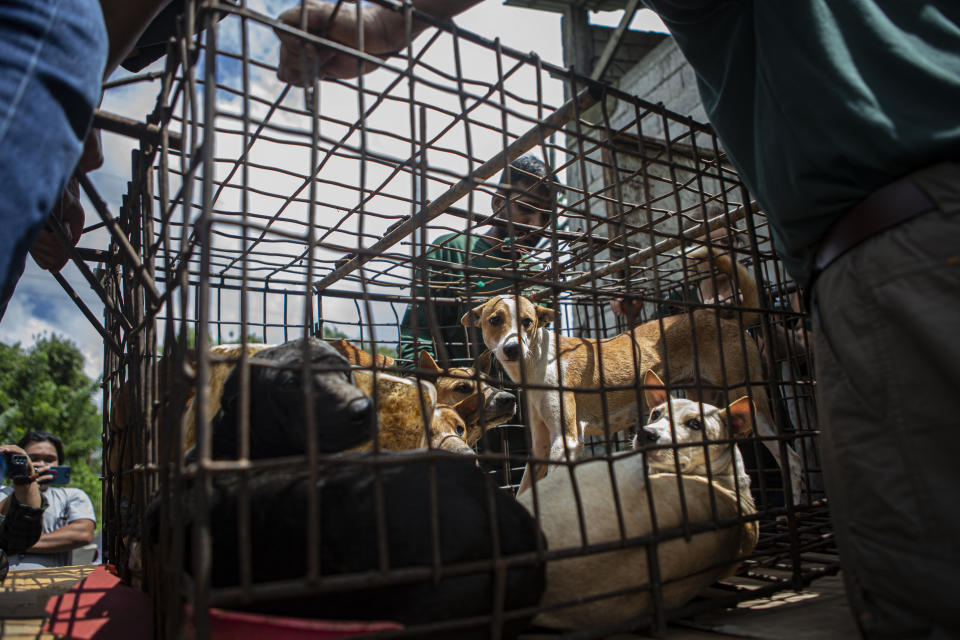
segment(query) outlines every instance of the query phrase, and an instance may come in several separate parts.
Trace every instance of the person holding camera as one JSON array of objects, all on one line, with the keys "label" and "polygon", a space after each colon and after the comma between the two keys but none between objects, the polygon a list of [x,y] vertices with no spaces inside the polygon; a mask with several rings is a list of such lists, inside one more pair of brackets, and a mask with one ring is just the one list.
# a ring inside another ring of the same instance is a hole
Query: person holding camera
[{"label": "person holding camera", "polygon": [[16,555],[33,546],[42,535],[43,513],[44,505],[37,481],[38,476],[27,454],[18,445],[0,445],[0,464],[5,476],[12,480],[13,485],[0,502],[0,582],[6,575],[8,567],[7,554]]},{"label": "person holding camera", "polygon": [[[78,488],[59,486],[69,479],[69,468],[61,465],[64,458],[63,444],[58,437],[44,431],[34,431],[26,434],[17,444],[28,455],[34,467],[39,492],[47,504],[42,520],[42,533],[37,541],[27,548],[16,552],[8,551],[10,570],[18,570],[65,566],[70,564],[70,552],[91,542],[94,535],[96,520],[92,502],[85,492]],[[20,500],[15,492],[17,485],[0,489],[0,501],[12,494]]]}]

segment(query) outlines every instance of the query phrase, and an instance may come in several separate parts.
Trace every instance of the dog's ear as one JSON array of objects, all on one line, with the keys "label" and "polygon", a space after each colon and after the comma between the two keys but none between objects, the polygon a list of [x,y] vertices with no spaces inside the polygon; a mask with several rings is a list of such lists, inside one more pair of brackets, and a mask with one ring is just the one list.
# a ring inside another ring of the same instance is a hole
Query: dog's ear
[{"label": "dog's ear", "polygon": [[437,393],[436,386],[431,382],[424,380],[418,380],[418,387],[423,398],[423,401],[428,414],[432,414],[433,410],[437,403]]},{"label": "dog's ear", "polygon": [[438,372],[442,370],[427,350],[420,350],[418,362],[418,366],[422,369]]},{"label": "dog's ear", "polygon": [[753,403],[747,395],[730,404],[727,408],[727,420],[731,433],[733,437],[740,438],[748,436],[752,430],[752,426],[751,413],[755,411]]},{"label": "dog's ear", "polygon": [[538,305],[534,307],[537,317],[538,326],[545,326],[550,323],[555,321],[556,317],[555,311],[550,308]]},{"label": "dog's ear", "polygon": [[646,372],[644,379],[644,389],[645,399],[648,410],[667,402],[668,396],[663,383],[659,376],[651,369]]},{"label": "dog's ear", "polygon": [[481,401],[481,393],[474,393],[459,402],[452,408],[463,418],[465,422],[469,423],[471,418],[475,416],[479,408]]},{"label": "dog's ear", "polygon": [[482,314],[482,310],[487,302],[481,304],[476,306],[462,316],[461,323],[464,327],[477,326]]},{"label": "dog's ear", "polygon": [[490,350],[486,350],[476,358],[473,364],[473,368],[478,372],[484,374],[489,374],[491,369],[492,361],[492,353]]}]

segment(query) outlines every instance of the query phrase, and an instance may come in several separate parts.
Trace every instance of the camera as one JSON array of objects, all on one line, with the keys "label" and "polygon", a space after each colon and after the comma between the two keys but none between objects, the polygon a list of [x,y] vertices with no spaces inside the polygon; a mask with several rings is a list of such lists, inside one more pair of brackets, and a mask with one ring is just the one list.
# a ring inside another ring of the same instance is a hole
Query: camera
[{"label": "camera", "polygon": [[4,476],[9,478],[15,481],[20,480],[28,480],[31,476],[31,466],[27,455],[10,451],[5,451],[0,458],[0,467]]}]

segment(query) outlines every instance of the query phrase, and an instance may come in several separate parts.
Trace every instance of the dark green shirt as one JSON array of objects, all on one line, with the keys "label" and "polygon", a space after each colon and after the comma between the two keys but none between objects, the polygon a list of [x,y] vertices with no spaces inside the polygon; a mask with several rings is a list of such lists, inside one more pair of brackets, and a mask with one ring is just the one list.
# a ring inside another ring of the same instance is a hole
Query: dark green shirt
[{"label": "dark green shirt", "polygon": [[808,273],[818,241],[839,215],[877,188],[921,167],[957,157],[960,146],[960,2],[940,0],[921,2],[904,0],[645,0],[663,19],[697,75],[702,102],[733,163],[770,218],[775,246],[793,277],[801,279]]},{"label": "dark green shirt", "polygon": [[[516,276],[522,278],[536,268],[522,260],[514,260],[494,247],[494,243],[488,237],[475,235],[470,237],[470,249],[467,248],[467,236],[463,234],[447,234],[437,238],[432,244],[436,247],[426,254],[431,263],[427,268],[428,286],[424,287],[421,269],[415,269],[412,291],[415,302],[407,307],[401,326],[398,356],[403,367],[415,363],[421,349],[438,358],[429,322],[428,312],[431,306],[435,314],[437,335],[442,341],[452,366],[467,366],[485,350],[478,331],[475,330],[477,343],[468,346],[469,333],[461,324],[462,315],[472,306],[478,305],[493,295],[513,292],[514,279],[502,277],[516,269]],[[457,300],[453,303],[441,302],[444,298]],[[469,266],[469,272],[464,270],[463,265]],[[482,269],[476,274],[472,269]],[[525,288],[521,279],[520,288]]]}]

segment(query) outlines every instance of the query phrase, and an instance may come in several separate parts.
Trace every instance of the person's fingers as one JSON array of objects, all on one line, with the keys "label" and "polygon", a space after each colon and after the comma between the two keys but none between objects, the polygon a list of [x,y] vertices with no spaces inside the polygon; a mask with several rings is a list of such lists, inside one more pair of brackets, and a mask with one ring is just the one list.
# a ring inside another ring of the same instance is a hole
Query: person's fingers
[{"label": "person's fingers", "polygon": [[82,234],[85,220],[85,214],[79,198],[79,185],[76,179],[71,179],[61,198],[61,207],[60,209],[61,221],[68,230],[68,235],[75,246],[79,240]]},{"label": "person's fingers", "polygon": [[[299,86],[307,86],[315,77],[349,79],[378,68],[379,64],[368,61],[359,62],[356,56],[327,47],[307,43],[292,34],[274,29],[281,43],[277,74],[280,80]],[[352,48],[357,47],[357,14],[355,6],[342,4],[338,9],[336,3],[312,3],[306,3],[306,29],[309,33],[320,36]],[[364,37],[364,49],[369,53],[385,60],[403,45],[406,37],[399,14],[373,6],[362,13]],[[278,19],[291,27],[299,28],[301,24],[301,9],[296,7],[282,13]]]},{"label": "person's fingers", "polygon": [[77,169],[85,173],[99,168],[103,165],[104,159],[102,149],[101,133],[99,129],[91,129],[86,137],[82,154]]},{"label": "person's fingers", "polygon": [[49,471],[49,469],[46,465],[40,466],[35,465],[34,468],[35,479],[39,482],[54,480],[55,474]]},{"label": "person's fingers", "polygon": [[31,255],[38,266],[45,270],[57,272],[61,270],[66,264],[68,257],[68,252],[64,247],[58,236],[54,233],[46,231],[41,231],[30,250]]},{"label": "person's fingers", "polygon": [[284,81],[297,86],[306,86],[310,84],[320,69],[333,55],[332,50],[318,51],[312,44],[294,40],[293,44],[281,46],[278,68],[278,78]]}]

